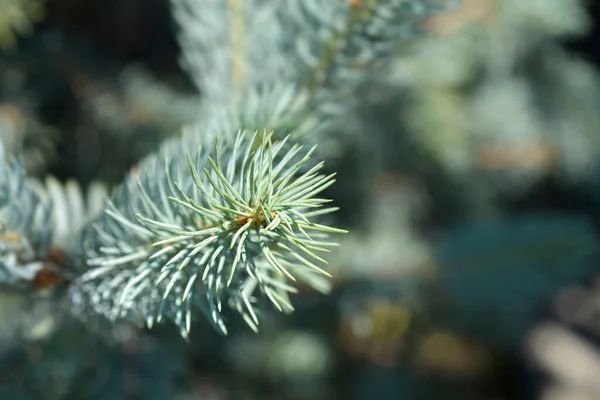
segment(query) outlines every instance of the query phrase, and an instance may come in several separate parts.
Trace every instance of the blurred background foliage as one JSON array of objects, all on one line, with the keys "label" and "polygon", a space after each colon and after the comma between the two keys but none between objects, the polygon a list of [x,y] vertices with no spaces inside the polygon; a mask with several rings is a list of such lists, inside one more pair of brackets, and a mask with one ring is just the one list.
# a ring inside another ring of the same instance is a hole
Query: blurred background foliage
[{"label": "blurred background foliage", "polygon": [[[3,291],[0,295],[0,398],[5,399],[350,399],[600,399],[600,313],[600,180],[598,176],[600,149],[600,32],[598,3],[579,0],[463,0],[459,7],[431,18],[424,27],[427,33],[401,46],[390,64],[355,93],[361,107],[340,125],[328,168],[338,171],[339,180],[330,193],[340,207],[341,225],[350,229],[333,261],[334,289],[330,297],[302,289],[295,303],[297,310],[292,316],[268,318],[257,336],[240,323],[226,339],[208,329],[196,329],[189,345],[167,329],[139,332],[127,326],[108,327],[100,320],[86,327],[66,317],[63,305],[41,287],[26,295]],[[100,3],[69,0],[0,0],[0,136],[12,154],[23,154],[30,174],[77,180],[85,186],[96,180],[113,187],[143,157],[197,116],[199,94],[178,65],[179,50],[174,38],[168,0],[108,0]]]}]

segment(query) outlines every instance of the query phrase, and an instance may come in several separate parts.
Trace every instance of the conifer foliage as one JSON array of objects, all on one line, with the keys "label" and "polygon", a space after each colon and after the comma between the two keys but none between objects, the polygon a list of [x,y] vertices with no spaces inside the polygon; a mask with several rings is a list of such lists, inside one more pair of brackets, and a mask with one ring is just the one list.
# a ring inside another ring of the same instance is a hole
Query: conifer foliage
[{"label": "conifer foliage", "polygon": [[[294,309],[289,295],[296,292],[295,281],[325,292],[329,286],[326,255],[336,244],[335,235],[346,232],[325,224],[323,217],[338,210],[322,194],[334,181],[335,174],[322,174],[324,162],[314,160],[315,144],[326,139],[328,123],[341,111],[348,112],[352,105],[343,98],[368,78],[372,68],[388,58],[400,40],[412,36],[421,22],[451,0],[282,0],[172,0],[171,4],[182,50],[182,62],[202,95],[198,122],[184,128],[180,138],[166,141],[157,153],[142,160],[107,200],[104,212],[71,232],[75,245],[66,246],[70,284],[68,292],[75,313],[82,317],[99,315],[115,321],[124,318],[150,327],[166,318],[175,322],[184,338],[188,336],[193,321],[203,313],[219,332],[226,334],[225,307],[236,311],[254,331],[258,330],[260,311],[269,304],[279,311],[290,312]],[[2,226],[13,229],[2,234],[3,269],[10,270],[14,264],[42,261],[51,241],[51,215],[57,212],[50,202],[42,202],[24,187],[22,170],[12,169],[3,174],[2,199],[5,209]],[[23,248],[11,247],[14,229],[26,241]],[[40,199],[50,198],[41,187]]]},{"label": "conifer foliage", "polygon": [[[220,332],[227,332],[221,313],[224,304],[234,307],[253,329],[257,330],[258,320],[255,305],[257,298],[264,294],[279,311],[294,310],[287,295],[296,291],[289,283],[296,279],[315,284],[327,274],[318,264],[327,263],[318,253],[327,251],[334,243],[327,241],[326,234],[344,232],[315,222],[315,217],[335,211],[335,207],[323,207],[330,201],[316,196],[332,184],[334,175],[319,174],[323,162],[307,168],[313,149],[304,152],[301,145],[287,146],[288,138],[273,145],[271,133],[250,133],[242,131],[232,138],[219,138],[214,149],[199,147],[194,154],[181,147],[179,155],[167,160],[148,159],[140,171],[118,190],[109,204],[107,212],[97,221],[92,238],[86,244],[88,263],[92,268],[83,274],[76,285],[88,291],[88,299],[96,310],[112,318],[131,316],[151,326],[165,315],[172,317],[185,334],[189,333],[193,309],[198,307],[204,309]],[[97,287],[102,287],[105,299],[98,295]]]}]

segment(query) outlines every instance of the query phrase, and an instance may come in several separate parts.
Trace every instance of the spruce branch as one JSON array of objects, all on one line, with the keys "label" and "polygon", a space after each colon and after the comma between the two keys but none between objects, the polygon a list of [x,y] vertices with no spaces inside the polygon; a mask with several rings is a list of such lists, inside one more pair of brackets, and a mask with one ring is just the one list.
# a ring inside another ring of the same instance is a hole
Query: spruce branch
[{"label": "spruce branch", "polygon": [[84,226],[98,210],[98,204],[106,195],[106,188],[98,182],[92,184],[85,194],[77,182],[71,180],[64,184],[51,176],[46,177],[44,182],[27,177],[22,158],[6,160],[3,146],[0,141],[0,286],[41,288],[68,283],[73,276],[73,268],[80,260],[77,254],[80,250],[77,238]]},{"label": "spruce branch", "polygon": [[182,49],[182,64],[204,96],[214,103],[226,104],[250,88],[266,83],[277,81],[284,72],[287,62],[278,49],[282,30],[277,21],[275,2],[261,0],[171,0],[173,17],[178,27],[178,40]]},{"label": "spruce branch", "polygon": [[374,64],[387,59],[399,42],[414,36],[420,29],[421,24],[433,14],[456,4],[454,0],[283,0],[279,10],[279,17],[287,28],[283,48],[288,50],[288,55],[293,61],[291,67],[297,72],[297,81],[303,81],[312,92],[336,89],[350,90],[360,84],[365,77],[365,70]]},{"label": "spruce branch", "polygon": [[0,285],[18,285],[32,280],[43,267],[51,244],[53,235],[51,220],[52,203],[41,196],[26,179],[26,175],[23,163],[19,160],[10,161],[5,160],[4,148],[0,142]]},{"label": "spruce branch", "polygon": [[[206,133],[242,129],[273,129],[277,132],[293,133],[297,140],[322,143],[324,138],[319,136],[335,119],[348,110],[355,88],[366,80],[374,64],[386,60],[398,42],[414,33],[425,19],[456,0],[286,0],[274,2],[262,0],[172,0],[173,16],[178,25],[184,65],[203,95],[200,110],[201,129]],[[284,98],[293,106],[287,108]]]},{"label": "spruce branch", "polygon": [[150,326],[166,317],[175,321],[184,337],[190,332],[194,309],[203,310],[221,333],[227,333],[222,312],[224,304],[239,312],[253,330],[258,330],[258,301],[261,296],[269,300],[280,312],[294,310],[288,295],[296,291],[290,282],[303,281],[315,288],[321,288],[329,274],[320,266],[328,262],[320,255],[338,244],[328,240],[329,234],[346,232],[314,221],[321,215],[334,212],[336,207],[324,207],[331,201],[317,196],[334,182],[334,175],[321,175],[322,163],[308,167],[314,147],[306,151],[298,144],[288,144],[289,136],[273,144],[273,132],[258,134],[241,131],[233,138],[219,138],[214,149],[199,148],[194,154],[186,153],[182,141],[178,153],[173,143],[171,159],[151,158],[144,161],[139,170],[113,197],[104,216],[97,221],[87,247],[89,270],[76,282],[74,295],[80,300],[87,298],[96,310],[111,318],[131,317]]}]

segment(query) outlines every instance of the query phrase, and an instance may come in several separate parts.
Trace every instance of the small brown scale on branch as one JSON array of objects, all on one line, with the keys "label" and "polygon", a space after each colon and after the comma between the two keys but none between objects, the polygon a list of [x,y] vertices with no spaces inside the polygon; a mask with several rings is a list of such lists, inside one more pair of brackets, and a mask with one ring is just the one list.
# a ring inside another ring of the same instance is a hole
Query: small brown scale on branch
[{"label": "small brown scale on branch", "polygon": [[33,285],[37,288],[44,288],[61,285],[67,285],[71,282],[66,278],[55,272],[53,267],[59,267],[64,266],[66,261],[64,253],[61,249],[55,246],[50,247],[46,256],[46,261],[43,268],[37,273],[32,282]]},{"label": "small brown scale on branch", "polygon": [[[264,219],[264,215],[261,211],[255,219],[253,216],[246,216],[238,217],[237,221],[239,225],[246,225],[249,221],[254,221],[253,226],[255,228],[259,228],[260,226],[265,227],[269,224],[268,223],[266,219]],[[276,211],[272,211],[271,214],[274,219],[277,215]]]},{"label": "small brown scale on branch", "polygon": [[[241,216],[237,218],[237,223],[241,226],[247,225],[250,221],[254,221],[253,228],[259,228],[260,226],[265,227],[268,225],[268,221],[264,219],[264,214],[261,210],[256,217],[256,212],[260,204],[263,200],[261,199],[258,206],[251,205],[254,211],[250,216]],[[274,210],[271,213],[272,218],[276,218],[277,214]]]}]

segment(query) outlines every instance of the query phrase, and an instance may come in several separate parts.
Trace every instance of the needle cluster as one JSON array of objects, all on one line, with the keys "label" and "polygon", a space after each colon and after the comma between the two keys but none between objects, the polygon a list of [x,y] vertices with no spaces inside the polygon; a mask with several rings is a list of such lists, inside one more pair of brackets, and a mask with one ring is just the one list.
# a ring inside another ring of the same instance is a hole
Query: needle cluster
[{"label": "needle cluster", "polygon": [[113,198],[105,215],[98,220],[87,244],[88,264],[92,267],[74,284],[96,310],[111,318],[132,317],[151,326],[166,316],[174,320],[185,337],[190,332],[194,308],[204,311],[218,330],[227,333],[222,310],[225,305],[239,312],[250,327],[257,331],[259,322],[256,307],[262,297],[280,311],[293,311],[289,294],[296,292],[292,282],[302,281],[315,288],[323,288],[323,278],[330,276],[322,267],[327,261],[320,255],[337,244],[326,239],[330,233],[345,232],[316,222],[319,216],[335,211],[336,207],[325,207],[331,201],[317,196],[334,182],[334,174],[322,175],[323,162],[313,166],[309,164],[314,147],[307,151],[300,145],[288,143],[289,137],[273,144],[273,134],[241,131],[230,139],[222,137],[212,149],[199,148],[193,153],[163,160],[158,158],[148,159]]}]

